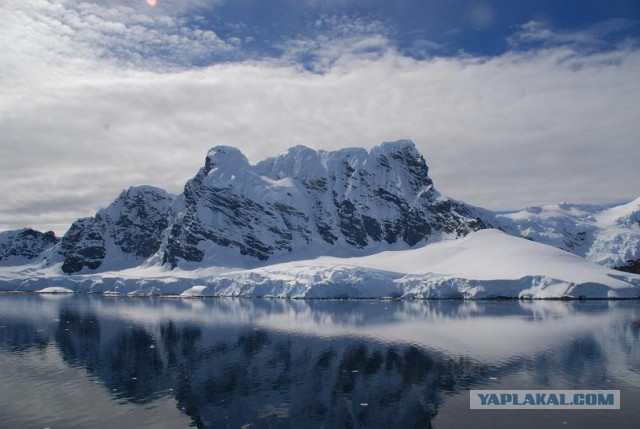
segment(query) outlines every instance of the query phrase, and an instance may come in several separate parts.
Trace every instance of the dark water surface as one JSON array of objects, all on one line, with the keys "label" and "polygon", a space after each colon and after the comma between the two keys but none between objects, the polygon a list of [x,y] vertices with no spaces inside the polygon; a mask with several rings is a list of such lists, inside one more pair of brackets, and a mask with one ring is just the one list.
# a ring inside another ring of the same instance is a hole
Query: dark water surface
[{"label": "dark water surface", "polygon": [[[0,295],[0,428],[178,428],[191,426],[213,428],[320,428],[374,427],[495,428],[507,427],[548,428],[639,428],[640,420],[640,301],[545,302],[383,301],[304,301],[232,299],[187,300],[119,298],[82,295],[70,296]],[[469,389],[621,389],[621,410],[469,410]]]}]

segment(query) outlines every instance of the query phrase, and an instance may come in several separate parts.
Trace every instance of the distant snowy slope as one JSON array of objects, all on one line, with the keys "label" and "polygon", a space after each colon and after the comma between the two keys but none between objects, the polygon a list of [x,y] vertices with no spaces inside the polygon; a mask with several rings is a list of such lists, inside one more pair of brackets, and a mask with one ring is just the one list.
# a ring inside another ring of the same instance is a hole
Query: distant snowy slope
[{"label": "distant snowy slope", "polygon": [[566,250],[594,262],[613,268],[622,268],[640,259],[640,198],[629,203],[611,208],[606,208],[599,206],[562,203],[555,205],[530,207],[522,211],[498,216],[499,226],[510,234],[517,235]]}]

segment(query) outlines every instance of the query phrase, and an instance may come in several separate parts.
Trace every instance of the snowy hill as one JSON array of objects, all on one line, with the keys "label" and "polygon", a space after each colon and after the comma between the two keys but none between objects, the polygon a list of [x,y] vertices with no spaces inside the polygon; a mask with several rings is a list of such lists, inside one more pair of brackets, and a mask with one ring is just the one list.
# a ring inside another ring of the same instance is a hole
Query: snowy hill
[{"label": "snowy hill", "polygon": [[496,230],[481,230],[473,233],[464,238],[439,242],[415,249],[383,252],[369,256],[348,258],[322,257],[312,260],[290,262],[221,276],[213,281],[208,288],[211,295],[272,295],[280,297],[349,297],[368,298],[380,296],[410,298],[493,298],[497,297],[526,298],[590,297],[595,298],[640,297],[640,276],[621,273],[590,263],[579,257],[552,247],[510,236]]},{"label": "snowy hill", "polygon": [[500,227],[510,234],[517,235],[566,250],[596,263],[610,267],[630,270],[640,259],[640,197],[630,203],[610,208],[591,205],[565,204],[530,207],[520,212],[497,216]]}]

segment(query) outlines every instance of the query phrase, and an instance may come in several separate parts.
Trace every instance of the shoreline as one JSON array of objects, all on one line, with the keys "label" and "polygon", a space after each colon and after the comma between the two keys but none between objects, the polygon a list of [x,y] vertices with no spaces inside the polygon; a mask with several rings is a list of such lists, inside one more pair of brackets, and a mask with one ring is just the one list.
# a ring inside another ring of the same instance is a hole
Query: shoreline
[{"label": "shoreline", "polygon": [[289,301],[293,300],[300,301],[491,301],[495,302],[506,301],[627,301],[640,300],[640,296],[634,297],[574,297],[570,296],[537,298],[533,297],[512,297],[504,296],[471,298],[459,297],[396,297],[299,297],[273,296],[263,295],[259,296],[245,295],[210,295],[202,296],[167,294],[142,294],[93,292],[59,291],[52,292],[41,291],[1,290],[0,295],[36,295],[57,296],[80,295],[120,298],[171,299],[200,299],[205,300],[212,299],[237,299],[250,300],[257,299]]}]

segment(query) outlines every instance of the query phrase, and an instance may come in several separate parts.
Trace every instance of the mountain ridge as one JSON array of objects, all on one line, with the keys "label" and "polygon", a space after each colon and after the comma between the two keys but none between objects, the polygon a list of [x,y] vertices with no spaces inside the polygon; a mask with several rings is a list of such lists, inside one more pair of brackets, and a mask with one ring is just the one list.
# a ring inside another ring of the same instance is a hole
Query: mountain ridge
[{"label": "mountain ridge", "polygon": [[[380,144],[371,149],[345,148],[334,151],[315,150],[302,145],[294,146],[280,154],[252,164],[239,149],[228,146],[215,146],[208,151],[203,165],[195,176],[186,183],[183,193],[176,196],[154,186],[130,187],[92,217],[77,219],[60,240],[51,233],[32,232],[27,235],[39,238],[37,245],[0,239],[0,265],[16,265],[41,260],[47,267],[59,264],[63,274],[86,273],[159,265],[171,268],[194,269],[205,266],[234,266],[246,268],[328,255],[341,257],[364,256],[387,250],[406,250],[442,240],[460,238],[480,229],[497,228],[511,234],[563,249],[605,266],[636,272],[640,259],[640,199],[615,207],[563,203],[556,205],[530,207],[518,212],[496,213],[443,196],[435,188],[426,162],[411,140],[399,140]],[[0,233],[0,237],[21,237],[25,229]]]},{"label": "mountain ridge", "polygon": [[174,211],[182,215],[173,224],[163,248],[162,263],[175,267],[182,263],[214,263],[228,258],[228,249],[236,249],[241,256],[248,256],[263,261],[287,252],[301,252],[307,254],[324,254],[329,251],[345,254],[367,248],[374,249],[382,243],[398,247],[404,243],[410,246],[439,235],[461,236],[486,226],[475,208],[440,195],[433,187],[426,163],[410,140],[382,144],[369,151],[359,148],[349,148],[336,151],[317,151],[297,145],[281,155],[251,165],[239,150],[225,146],[214,147],[208,152],[204,167],[187,183]]}]

